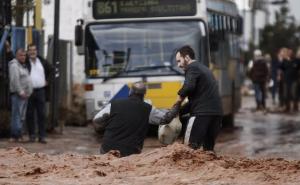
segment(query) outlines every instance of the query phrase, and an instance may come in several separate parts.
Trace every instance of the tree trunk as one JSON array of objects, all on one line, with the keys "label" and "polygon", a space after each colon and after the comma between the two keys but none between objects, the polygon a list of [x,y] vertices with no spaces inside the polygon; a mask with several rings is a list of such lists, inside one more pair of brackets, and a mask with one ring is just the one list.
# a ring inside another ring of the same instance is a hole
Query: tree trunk
[{"label": "tree trunk", "polygon": [[23,26],[23,22],[24,10],[24,0],[16,0],[16,16],[15,18],[16,26]]}]

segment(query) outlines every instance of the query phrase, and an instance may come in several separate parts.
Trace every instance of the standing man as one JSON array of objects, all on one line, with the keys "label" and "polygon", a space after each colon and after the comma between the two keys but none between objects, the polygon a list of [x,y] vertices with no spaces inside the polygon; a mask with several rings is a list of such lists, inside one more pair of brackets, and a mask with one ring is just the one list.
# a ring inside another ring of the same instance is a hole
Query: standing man
[{"label": "standing man", "polygon": [[27,50],[28,48],[28,57],[26,61],[27,68],[28,68],[33,85],[33,92],[29,99],[28,104],[28,109],[26,119],[27,124],[29,133],[29,141],[34,143],[36,138],[35,129],[35,110],[37,114],[37,122],[39,133],[39,142],[45,144],[47,143],[45,139],[46,135],[45,130],[45,117],[46,95],[46,89],[45,89],[49,82],[50,78],[51,68],[49,64],[41,57],[37,55],[37,47],[33,44],[29,44]]},{"label": "standing man", "polygon": [[253,83],[254,86],[256,103],[257,105],[256,110],[263,110],[266,114],[266,85],[268,80],[269,74],[269,72],[267,64],[264,58],[263,58],[261,50],[255,50],[254,53],[254,59],[253,66],[250,73],[251,79]]},{"label": "standing man", "polygon": [[178,66],[185,71],[185,80],[183,86],[178,92],[178,99],[171,111],[167,113],[163,120],[168,123],[176,116],[177,105],[182,103],[185,98],[188,97],[188,103],[181,108],[181,111],[190,113],[190,116],[184,138],[184,143],[194,149],[199,149],[202,145],[204,150],[208,150],[213,151],[214,149],[215,141],[221,127],[222,121],[222,115],[223,113],[221,100],[219,95],[217,82],[209,68],[198,61],[195,60],[195,54],[193,50],[190,46],[184,46],[176,52],[176,59]]},{"label": "standing man", "polygon": [[286,48],[280,48],[279,52],[278,63],[277,79],[278,83],[278,91],[279,105],[279,109],[283,111],[284,111],[285,107],[285,103],[284,88],[284,74],[281,68],[282,65],[285,60],[285,59],[287,55],[288,49]]},{"label": "standing man", "polygon": [[[285,56],[283,61],[280,66],[281,71],[282,69],[283,74],[284,88],[285,106],[285,110],[288,114],[291,110],[293,112],[297,112],[298,108],[298,103],[296,103],[298,98],[298,96],[296,90],[297,86],[298,76],[299,65],[297,61],[293,59],[293,51],[289,49]],[[292,103],[293,107],[290,107]]]},{"label": "standing man", "polygon": [[276,95],[278,92],[278,76],[279,64],[281,60],[282,62],[281,50],[279,50],[276,57],[272,60],[271,67],[271,79],[273,80],[272,93],[272,97],[273,105],[277,104],[276,103]]},{"label": "standing man", "polygon": [[132,85],[129,93],[129,97],[124,99],[113,100],[110,104],[107,105],[94,117],[93,122],[99,126],[105,129],[101,148],[99,153],[104,154],[112,150],[118,150],[122,157],[127,156],[133,154],[137,154],[142,152],[144,140],[146,136],[148,129],[149,123],[158,125],[161,121],[161,119],[165,114],[165,113],[153,107],[149,104],[144,102],[144,97],[146,93],[146,85],[142,82],[137,82]]},{"label": "standing man", "polygon": [[32,83],[30,78],[29,73],[25,65],[26,55],[26,51],[22,48],[16,50],[16,58],[10,61],[9,64],[9,68],[10,90],[12,107],[11,116],[11,136],[14,141],[18,141],[23,138],[22,137],[22,129],[25,118],[28,99],[32,92]]},{"label": "standing man", "polygon": [[294,103],[295,112],[298,112],[299,110],[298,103],[299,105],[300,93],[300,49],[299,47],[296,53],[295,62],[298,66],[298,72],[297,70],[298,75],[297,78],[297,82],[295,92],[297,97],[295,102]]}]

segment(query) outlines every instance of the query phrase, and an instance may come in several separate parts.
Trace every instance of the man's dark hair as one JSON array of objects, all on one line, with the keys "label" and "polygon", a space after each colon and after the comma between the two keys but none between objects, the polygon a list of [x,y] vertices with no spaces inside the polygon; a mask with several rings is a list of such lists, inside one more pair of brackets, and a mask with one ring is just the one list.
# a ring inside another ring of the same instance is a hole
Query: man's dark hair
[{"label": "man's dark hair", "polygon": [[31,47],[37,47],[36,44],[32,43],[27,45],[27,50]]},{"label": "man's dark hair", "polygon": [[193,61],[195,59],[195,55],[194,50],[188,45],[186,45],[184,46],[179,49],[178,49],[176,53],[180,53],[181,56],[184,57],[188,55]]},{"label": "man's dark hair", "polygon": [[129,96],[135,96],[143,99],[146,93],[146,85],[142,82],[141,81],[133,83],[130,89]]}]

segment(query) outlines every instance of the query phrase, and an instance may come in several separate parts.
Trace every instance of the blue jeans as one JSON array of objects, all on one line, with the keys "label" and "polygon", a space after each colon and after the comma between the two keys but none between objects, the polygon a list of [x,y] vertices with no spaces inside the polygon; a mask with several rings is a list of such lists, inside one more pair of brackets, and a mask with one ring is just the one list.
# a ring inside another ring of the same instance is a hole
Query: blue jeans
[{"label": "blue jeans", "polygon": [[22,130],[23,124],[25,120],[27,105],[27,99],[24,99],[17,95],[18,94],[14,94],[12,95],[11,96],[12,109],[11,114],[11,137],[15,138],[16,139],[20,138],[22,135]]},{"label": "blue jeans", "polygon": [[255,97],[257,105],[257,108],[261,107],[265,108],[265,100],[266,96],[265,87],[265,83],[254,83]]}]

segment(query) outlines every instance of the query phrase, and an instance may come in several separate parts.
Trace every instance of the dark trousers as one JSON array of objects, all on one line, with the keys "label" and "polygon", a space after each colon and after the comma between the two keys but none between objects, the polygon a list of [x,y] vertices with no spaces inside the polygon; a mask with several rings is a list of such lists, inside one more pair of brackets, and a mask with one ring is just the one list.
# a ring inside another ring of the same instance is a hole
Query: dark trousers
[{"label": "dark trousers", "polygon": [[284,84],[283,80],[280,80],[278,83],[278,89],[279,101],[279,105],[280,107],[284,106]]},{"label": "dark trousers", "polygon": [[[36,138],[35,129],[35,120],[37,120],[38,130],[39,135],[39,139],[44,139],[45,137],[45,107],[46,103],[45,92],[45,88],[38,88],[40,89],[35,89],[29,99],[28,103],[26,119],[27,124],[28,128],[28,131],[30,139],[34,139]],[[35,112],[37,116],[37,119],[35,119]]]},{"label": "dark trousers", "polygon": [[257,110],[259,108],[266,108],[266,102],[265,104],[266,94],[265,84],[266,85],[264,82],[254,82],[255,97],[257,106]]},{"label": "dark trousers", "polygon": [[[211,115],[205,116],[204,115],[202,116],[191,117],[188,124],[186,131],[185,137],[185,143],[188,144],[191,148],[196,149],[200,148],[202,145],[204,150],[207,150],[214,151],[215,141],[219,132],[221,128],[222,122],[222,116]],[[187,143],[186,142],[187,140],[189,142]]]},{"label": "dark trousers", "polygon": [[273,85],[271,90],[272,94],[272,100],[275,101],[276,99],[276,95],[278,91],[278,81],[277,83],[276,78],[273,78]]},{"label": "dark trousers", "polygon": [[293,109],[294,111],[298,111],[298,86],[297,81],[292,81],[294,82],[288,81],[286,81],[284,85],[284,95],[285,99],[286,111],[290,111],[291,107],[291,102],[293,105]]}]

